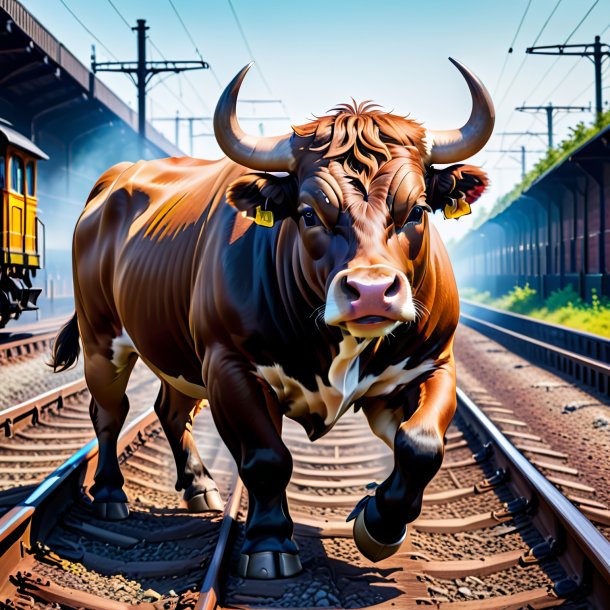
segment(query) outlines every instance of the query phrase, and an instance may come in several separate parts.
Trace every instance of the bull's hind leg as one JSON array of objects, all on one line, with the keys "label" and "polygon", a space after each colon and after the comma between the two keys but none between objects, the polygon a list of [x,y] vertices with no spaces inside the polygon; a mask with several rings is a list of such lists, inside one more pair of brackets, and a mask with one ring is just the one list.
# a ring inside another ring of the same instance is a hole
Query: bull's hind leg
[{"label": "bull's hind leg", "polygon": [[130,374],[137,359],[136,353],[131,353],[119,366],[104,354],[94,351],[95,347],[89,345],[85,352],[85,374],[87,385],[91,393],[90,414],[99,444],[98,463],[91,492],[94,512],[97,517],[111,520],[122,519],[128,517],[127,497],[123,489],[124,480],[119,467],[117,452],[118,437],[129,410],[129,402],[125,392]]},{"label": "bull's hind leg", "polygon": [[373,561],[384,559],[397,551],[406,536],[406,525],[416,519],[421,511],[424,489],[440,468],[444,453],[443,439],[456,408],[455,364],[450,360],[432,373],[425,381],[407,394],[408,405],[404,412],[413,414],[396,426],[393,445],[395,464],[390,476],[376,489],[375,495],[364,499],[352,513],[356,518],[354,525],[354,539],[361,553]]},{"label": "bull's hind leg", "polygon": [[218,429],[238,465],[239,474],[249,492],[249,502],[245,536],[238,568],[239,575],[248,578],[267,578],[288,577],[302,571],[297,547],[292,537],[293,523],[288,513],[285,491],[292,472],[292,458],[281,438],[281,413],[276,397],[266,390],[249,365],[240,360],[238,356],[218,346],[206,354],[206,371],[204,370],[212,412]]},{"label": "bull's hind leg", "polygon": [[199,456],[192,433],[193,420],[198,410],[198,400],[181,393],[163,380],[162,385],[155,403],[155,410],[160,420],[173,452],[176,464],[177,473],[176,490],[184,489],[184,499],[187,503],[188,509],[192,512],[201,512],[211,510],[223,510],[224,505],[215,482]]}]

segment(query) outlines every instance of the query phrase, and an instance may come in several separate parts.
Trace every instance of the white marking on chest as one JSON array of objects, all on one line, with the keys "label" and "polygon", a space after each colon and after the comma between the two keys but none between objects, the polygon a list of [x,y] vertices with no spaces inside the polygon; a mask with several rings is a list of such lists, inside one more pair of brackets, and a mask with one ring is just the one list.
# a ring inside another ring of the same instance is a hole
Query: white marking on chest
[{"label": "white marking on chest", "polygon": [[408,358],[394,365],[389,366],[378,375],[366,375],[360,380],[359,373],[359,357],[371,341],[367,340],[358,343],[354,337],[346,336],[339,346],[339,353],[333,360],[330,366],[328,376],[330,386],[325,384],[320,376],[316,375],[317,390],[309,390],[298,380],[287,375],[280,364],[269,366],[257,365],[257,372],[260,377],[269,383],[277,395],[280,402],[288,406],[287,416],[292,418],[315,413],[319,414],[327,426],[332,425],[358,398],[381,396],[388,394],[398,387],[408,384],[423,373],[434,370],[434,360],[426,360],[413,369],[405,369]]}]

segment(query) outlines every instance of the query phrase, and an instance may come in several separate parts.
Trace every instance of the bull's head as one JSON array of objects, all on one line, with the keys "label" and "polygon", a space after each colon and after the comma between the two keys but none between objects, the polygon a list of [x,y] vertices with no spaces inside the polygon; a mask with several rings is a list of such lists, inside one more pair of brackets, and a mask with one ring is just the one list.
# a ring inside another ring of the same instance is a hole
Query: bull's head
[{"label": "bull's head", "polygon": [[469,206],[483,191],[487,183],[485,173],[471,166],[459,165],[440,170],[432,168],[433,163],[452,163],[470,157],[481,149],[490,137],[494,122],[494,108],[488,93],[478,78],[458,62],[451,60],[464,76],[472,95],[473,109],[467,123],[460,129],[438,131],[426,130],[413,120],[383,112],[372,104],[340,105],[332,114],[293,129],[293,133],[283,136],[262,138],[248,135],[241,130],[236,117],[236,103],[240,86],[250,66],[245,67],[233,80],[220,98],[214,117],[215,134],[221,149],[234,161],[251,169],[267,172],[287,172],[287,177],[268,174],[246,174],[230,185],[227,196],[230,203],[253,218],[257,209],[272,213],[276,221],[291,217],[298,223],[301,253],[311,264],[304,265],[310,283],[325,303],[324,321],[327,325],[340,327],[357,337],[380,337],[392,332],[400,323],[414,321],[419,313],[414,296],[424,277],[428,261],[431,226],[426,214],[441,208],[447,218],[453,218],[469,211]]}]

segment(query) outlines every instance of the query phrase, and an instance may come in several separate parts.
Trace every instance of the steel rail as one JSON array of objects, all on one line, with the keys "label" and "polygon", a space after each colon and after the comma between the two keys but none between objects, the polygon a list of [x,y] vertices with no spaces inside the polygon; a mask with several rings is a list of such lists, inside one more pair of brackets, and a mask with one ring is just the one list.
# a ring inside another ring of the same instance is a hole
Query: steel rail
[{"label": "steel rail", "polygon": [[571,337],[586,341],[598,343],[610,348],[610,339],[596,334],[535,318],[531,316],[520,314],[486,305],[466,299],[460,299],[460,305],[464,306],[504,318],[505,320],[518,322],[532,326],[548,332],[558,333],[566,337]]},{"label": "steel rail", "polygon": [[0,411],[0,429],[3,428],[6,436],[8,437],[12,436],[16,423],[26,423],[26,419],[33,423],[37,423],[41,413],[54,406],[60,410],[63,406],[64,400],[87,389],[85,378],[81,378],[41,394],[16,405]]},{"label": "steel rail", "polygon": [[511,351],[567,376],[571,377],[584,384],[594,388],[606,396],[610,395],[610,364],[604,361],[589,357],[552,344],[497,325],[462,312],[460,312],[460,321],[487,336],[497,341]]},{"label": "steel rail", "polygon": [[237,517],[243,492],[243,484],[236,472],[233,484],[233,491],[230,499],[226,505],[218,538],[218,542],[200,590],[199,597],[194,610],[213,610],[218,607],[221,593],[221,577],[227,566],[227,561],[230,556],[229,542],[237,521]]},{"label": "steel rail", "polygon": [[[466,423],[475,429],[483,443],[491,442],[493,450],[505,465],[510,474],[509,483],[517,487],[515,496],[529,495],[531,509],[538,507],[539,519],[545,519],[550,512],[552,516],[539,531],[545,536],[554,535],[554,539],[561,543],[562,535],[553,529],[553,517],[559,522],[569,540],[556,548],[561,563],[563,563],[569,578],[579,574],[574,586],[585,584],[590,585],[598,607],[603,607],[601,600],[605,599],[610,581],[610,544],[585,516],[548,480],[528,460],[503,434],[470,398],[458,387],[457,394],[459,413]],[[231,555],[225,544],[235,523],[235,513],[225,518],[221,530],[223,543],[218,545],[195,609],[200,610],[214,610],[221,607],[220,599],[222,592],[218,574],[225,570]],[[586,565],[574,558],[572,541],[595,569],[597,574],[606,582],[605,586],[588,573]],[[564,598],[570,592],[557,591],[558,599]],[[230,503],[235,506],[236,500],[235,494]],[[373,610],[377,606],[371,606],[364,610]],[[236,505],[232,510],[238,510]]]},{"label": "steel rail", "polygon": [[507,336],[540,348],[570,360],[577,364],[591,369],[602,374],[610,375],[610,364],[572,352],[545,342],[535,339],[514,331],[506,329],[492,323],[478,319],[465,313],[460,313],[460,317],[466,319],[469,323],[480,325]]},{"label": "steel rail", "polygon": [[[509,464],[513,476],[512,481],[523,489],[524,487],[534,493],[539,507],[544,506],[561,526],[568,539],[564,541],[565,549],[573,551],[572,541],[606,583],[606,594],[610,579],[610,543],[590,521],[543,475],[530,462],[502,433],[489,418],[461,389],[457,387],[458,410],[469,423],[474,425],[485,439],[492,441],[492,448],[501,454]],[[557,536],[552,523],[545,523],[545,530],[560,542],[564,535]],[[581,576],[587,572],[586,566],[579,566],[573,560],[568,562],[572,569],[576,569]]]},{"label": "steel rail", "polygon": [[34,334],[30,336],[1,343],[0,344],[0,360],[9,360],[16,356],[11,352],[16,351],[18,356],[23,354],[25,350],[28,353],[33,353],[32,347],[42,343],[45,345],[50,344],[57,334],[57,330],[53,330],[38,334]]},{"label": "steel rail", "polygon": [[[492,422],[459,387],[457,393],[459,412],[469,425],[476,429],[484,442],[491,441],[495,452],[501,453],[510,464],[511,481],[534,494],[539,508],[546,507],[551,510],[556,521],[560,522],[568,538],[564,549],[559,550],[566,554],[573,549],[572,540],[606,583],[610,583],[610,544],[577,508],[554,487],[506,438]],[[23,501],[0,520],[0,542],[7,535],[12,538],[29,539],[30,525],[36,516],[36,512],[50,496],[56,494],[76,472],[92,470],[91,461],[98,452],[97,441],[93,440],[85,446],[50,475]],[[197,610],[208,610],[218,607],[221,594],[221,576],[229,556],[228,546],[235,524],[243,488],[238,480],[226,509],[219,536],[219,541],[200,591]],[[118,452],[121,453],[156,419],[152,407],[130,424],[119,440]],[[2,572],[16,561],[19,547],[12,543],[12,556],[3,555]],[[546,531],[552,530],[552,523],[547,523]],[[11,550],[4,545],[3,551]],[[580,569],[577,574],[586,574]],[[599,598],[599,585],[596,590]],[[562,536],[554,536],[560,540]]]},{"label": "steel rail", "polygon": [[[58,494],[63,489],[68,497],[73,491],[69,484],[76,472],[83,472],[83,478],[90,480],[93,475],[93,468],[92,461],[98,453],[98,439],[93,439],[85,445],[43,480],[30,495],[15,506],[0,519],[0,583],[17,567],[21,556],[21,541],[30,546],[30,532],[33,521],[37,518],[37,510],[42,510],[44,503],[50,496]],[[120,436],[117,445],[117,451],[119,455],[125,451],[128,446],[138,438],[142,438],[142,432],[157,420],[153,407],[149,407],[144,413],[132,421]]]}]

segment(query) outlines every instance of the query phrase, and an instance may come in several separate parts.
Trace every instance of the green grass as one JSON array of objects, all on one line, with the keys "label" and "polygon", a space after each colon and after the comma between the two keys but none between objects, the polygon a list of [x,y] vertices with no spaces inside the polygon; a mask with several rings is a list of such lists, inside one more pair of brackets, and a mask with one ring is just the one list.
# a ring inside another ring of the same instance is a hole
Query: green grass
[{"label": "green grass", "polygon": [[610,301],[604,297],[600,299],[593,288],[591,296],[591,303],[584,302],[570,284],[565,288],[554,292],[543,301],[538,297],[536,291],[526,284],[522,287],[516,286],[508,293],[494,300],[488,292],[478,292],[474,289],[468,288],[461,290],[460,294],[463,298],[509,311],[534,317],[549,322],[558,324],[610,338]]}]

